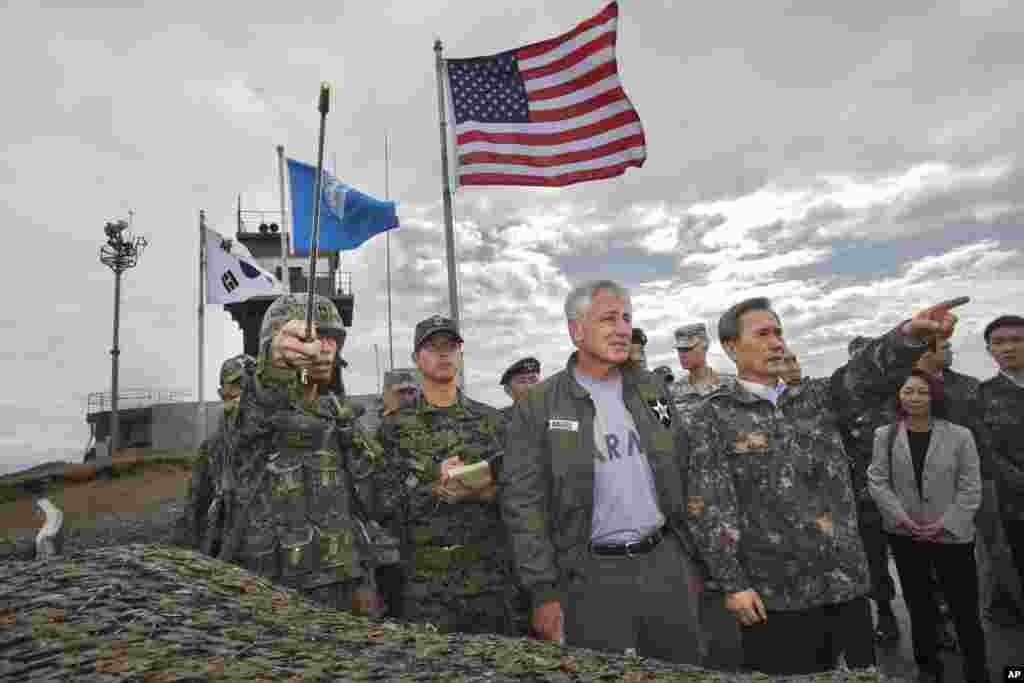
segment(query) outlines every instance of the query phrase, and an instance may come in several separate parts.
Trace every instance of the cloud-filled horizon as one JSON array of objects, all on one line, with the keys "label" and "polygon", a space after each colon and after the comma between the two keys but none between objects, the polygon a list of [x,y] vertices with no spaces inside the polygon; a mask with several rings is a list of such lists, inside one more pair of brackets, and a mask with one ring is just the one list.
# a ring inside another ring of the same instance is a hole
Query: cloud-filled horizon
[{"label": "cloud-filled horizon", "polygon": [[[846,343],[857,334],[881,334],[921,306],[969,294],[954,340],[956,369],[984,379],[995,373],[980,332],[997,314],[1020,313],[1024,294],[1024,169],[1020,158],[1024,8],[1009,2],[903,3],[898,8],[827,2],[712,3],[699,6],[621,1],[617,52],[620,78],[644,125],[649,159],[619,178],[561,188],[462,188],[455,194],[454,213],[469,395],[499,407],[509,403],[497,382],[506,367],[524,354],[540,358],[544,377],[563,368],[571,347],[561,307],[570,287],[589,278],[611,277],[631,288],[636,325],[647,330],[650,365],[678,366],[670,335],[679,324],[701,321],[713,327],[727,306],[750,295],[771,296],[781,314],[786,336],[810,376],[825,376],[846,359]],[[384,195],[384,135],[390,138],[389,195],[398,202],[402,228],[391,233],[395,365],[408,366],[414,323],[448,308],[433,40],[439,36],[451,58],[490,54],[558,35],[601,9],[603,1],[311,3],[307,6],[178,3],[82,8],[70,3],[13,1],[0,11],[0,31],[9,72],[0,181],[7,191],[2,213],[9,240],[3,313],[5,390],[0,395],[0,473],[52,459],[78,460],[87,444],[86,396],[109,389],[114,276],[97,259],[105,222],[135,212],[135,227],[151,244],[123,281],[120,386],[197,391],[198,211],[205,209],[210,228],[232,235],[238,195],[246,209],[275,210],[278,206],[276,144],[290,156],[315,163],[318,83],[329,80],[336,88],[327,130],[327,161],[342,181],[378,198]],[[352,275],[356,312],[345,349],[350,393],[376,392],[376,346],[384,369],[388,355],[384,237],[342,255],[342,269]],[[241,350],[241,333],[220,306],[207,306],[205,397],[215,397],[218,363]],[[719,369],[732,369],[716,341],[709,359]]]}]

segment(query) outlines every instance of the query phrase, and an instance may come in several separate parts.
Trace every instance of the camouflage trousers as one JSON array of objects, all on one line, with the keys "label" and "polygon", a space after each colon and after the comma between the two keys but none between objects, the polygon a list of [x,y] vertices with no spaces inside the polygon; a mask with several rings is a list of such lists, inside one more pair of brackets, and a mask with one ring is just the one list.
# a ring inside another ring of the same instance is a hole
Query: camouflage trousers
[{"label": "camouflage trousers", "polygon": [[395,596],[389,610],[395,617],[410,621],[432,623],[444,632],[493,633],[507,635],[524,635],[528,624],[529,606],[511,580],[507,552],[502,541],[504,535],[501,529],[475,529],[469,534],[454,534],[442,524],[418,524],[411,527],[410,542],[403,549],[404,570],[401,579],[401,589],[391,592]]}]

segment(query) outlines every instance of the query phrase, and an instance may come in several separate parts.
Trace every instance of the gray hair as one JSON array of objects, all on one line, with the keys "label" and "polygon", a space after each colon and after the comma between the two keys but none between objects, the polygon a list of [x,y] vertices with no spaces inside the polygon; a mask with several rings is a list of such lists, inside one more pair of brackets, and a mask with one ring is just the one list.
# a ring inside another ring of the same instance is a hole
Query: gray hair
[{"label": "gray hair", "polygon": [[737,303],[725,312],[719,320],[718,329],[719,341],[723,343],[727,341],[735,341],[740,335],[739,319],[747,312],[760,310],[769,312],[775,319],[777,323],[781,324],[779,317],[772,307],[769,299],[765,297],[755,297]]},{"label": "gray hair", "polygon": [[608,280],[592,280],[579,285],[570,292],[566,299],[564,308],[567,321],[572,321],[588,316],[594,294],[599,291],[607,291],[616,296],[625,299],[626,309],[630,313],[632,309],[631,299],[628,290],[614,281]]}]

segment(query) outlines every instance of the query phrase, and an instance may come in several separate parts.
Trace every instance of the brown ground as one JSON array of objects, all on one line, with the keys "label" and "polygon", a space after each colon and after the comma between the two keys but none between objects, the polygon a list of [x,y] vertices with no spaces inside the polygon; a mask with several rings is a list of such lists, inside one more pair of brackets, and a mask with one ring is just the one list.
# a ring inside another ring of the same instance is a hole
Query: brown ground
[{"label": "brown ground", "polygon": [[[186,495],[191,470],[184,465],[170,464],[153,464],[133,474],[113,479],[91,479],[91,465],[75,465],[67,466],[65,483],[52,487],[47,496],[64,512],[66,521],[80,525],[99,513],[118,512],[137,512],[149,510],[163,500]],[[0,504],[0,529],[11,530],[41,527],[43,517],[35,507],[32,496],[26,496],[17,500]]]}]

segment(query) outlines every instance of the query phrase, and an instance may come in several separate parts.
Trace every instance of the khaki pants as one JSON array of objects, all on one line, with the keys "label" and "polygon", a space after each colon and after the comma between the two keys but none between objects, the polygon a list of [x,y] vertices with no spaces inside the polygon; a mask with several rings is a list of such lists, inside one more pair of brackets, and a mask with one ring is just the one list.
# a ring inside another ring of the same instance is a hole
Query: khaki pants
[{"label": "khaki pants", "polygon": [[670,531],[657,547],[648,553],[629,557],[610,557],[591,554],[578,570],[571,572],[563,592],[563,617],[566,643],[573,646],[620,653],[632,650],[638,655],[694,665],[700,664],[704,645],[698,621],[700,594],[694,588],[700,584],[695,579],[699,570],[693,560],[684,553],[680,541]]}]

